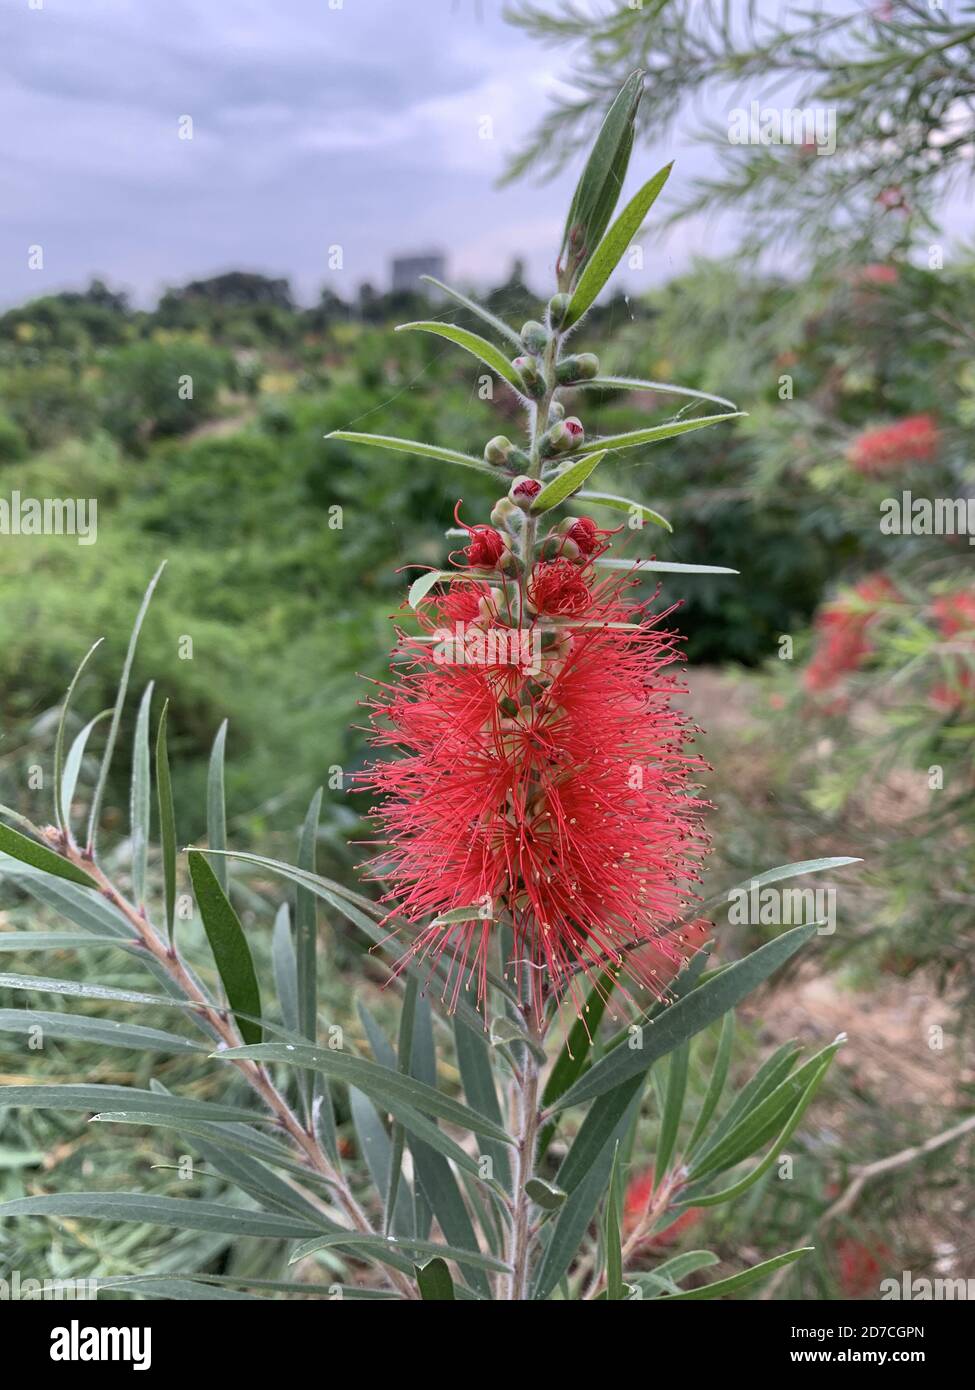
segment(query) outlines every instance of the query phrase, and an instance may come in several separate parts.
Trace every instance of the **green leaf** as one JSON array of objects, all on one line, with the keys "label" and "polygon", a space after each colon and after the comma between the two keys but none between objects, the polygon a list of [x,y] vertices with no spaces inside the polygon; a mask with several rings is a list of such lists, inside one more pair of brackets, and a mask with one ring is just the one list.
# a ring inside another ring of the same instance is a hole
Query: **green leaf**
[{"label": "green leaf", "polygon": [[666,1094],[654,1162],[656,1172],[662,1176],[667,1172],[674,1152],[682,1114],[687,1084],[690,1044],[688,1040],[675,1049],[670,1056]]},{"label": "green leaf", "polygon": [[694,1194],[693,1201],[695,1206],[712,1206],[736,1199],[742,1195],[768,1171],[797,1127],[831,1065],[832,1057],[831,1052],[813,1074],[779,1134],[762,1160],[741,1179],[730,1187],[721,1191],[704,1195]]},{"label": "green leaf", "polygon": [[2,973],[0,977],[0,987],[28,990],[65,996],[113,1002],[150,1004],[189,1009],[200,1008],[199,1004],[194,1001],[169,997],[138,991],[120,989],[82,981],[29,975]]},{"label": "green leaf", "polygon": [[294,1032],[298,1032],[298,992],[296,959],[291,933],[288,904],[282,904],[276,914],[272,938],[272,959],[276,988],[284,1026]]},{"label": "green leaf", "polygon": [[306,1241],[294,1250],[289,1260],[292,1264],[320,1250],[337,1246],[362,1251],[382,1257],[383,1253],[410,1253],[448,1259],[458,1264],[472,1268],[505,1273],[510,1272],[510,1267],[492,1256],[435,1243],[408,1238],[393,1240],[374,1234],[363,1234],[343,1231],[338,1233],[315,1237]]},{"label": "green leaf", "polygon": [[500,336],[507,338],[521,353],[522,345],[519,333],[485,307],[454,288],[429,275],[422,275],[420,279],[436,287],[462,305],[493,328]]},{"label": "green leaf", "polygon": [[[317,949],[317,921],[315,895],[299,883],[295,891],[296,952],[298,984],[299,1031],[313,1043],[317,1037],[318,1014]],[[303,824],[298,847],[298,867],[306,873],[314,874],[316,865],[316,844],[323,791],[320,787],[311,799]]]},{"label": "green leaf", "polygon": [[497,478],[497,471],[483,460],[451,449],[396,437],[338,430],[331,432],[323,437],[421,456],[470,468]]},{"label": "green leaf", "polygon": [[97,725],[111,714],[111,710],[107,709],[102,711],[86,724],[72,742],[66,759],[65,759],[60,781],[62,822],[67,833],[70,827],[70,811],[88,742],[91,734]]},{"label": "green leaf", "polygon": [[442,1258],[438,1256],[431,1259],[421,1266],[415,1266],[415,1275],[423,1301],[455,1301],[453,1281],[448,1266]]},{"label": "green leaf", "polygon": [[201,1119],[213,1123],[249,1123],[262,1117],[251,1110],[215,1102],[205,1102],[134,1087],[103,1084],[55,1083],[53,1084],[0,1086],[0,1107],[14,1107],[68,1110],[96,1113],[111,1111],[130,1111],[137,1109],[148,1114],[158,1114],[189,1121]]},{"label": "green leaf", "polygon": [[686,1153],[690,1154],[704,1134],[722,1095],[727,1078],[734,1035],[735,1019],[733,1011],[729,1011],[724,1017],[716,1055],[704,1100],[686,1149]]},{"label": "green leaf", "polygon": [[646,1073],[652,1063],[668,1053],[729,1010],[767,978],[807,942],[816,931],[816,924],[807,924],[790,930],[764,945],[748,956],[726,967],[662,1013],[652,1022],[643,1025],[641,1050],[622,1043],[611,1050],[558,1099],[557,1108],[579,1104],[616,1087],[633,1076]]},{"label": "green leaf", "polygon": [[627,170],[633,143],[635,117],[643,91],[644,72],[636,70],[629,75],[605,117],[573,196],[567,216],[558,261],[560,291],[570,289],[605,232],[617,203]]},{"label": "green leaf", "polygon": [[733,894],[752,889],[760,889],[769,884],[810,873],[822,872],[862,862],[858,857],[841,856],[798,861],[776,867],[753,876],[739,883],[708,900],[699,911],[706,913],[715,907],[728,902]]},{"label": "green leaf", "polygon": [[158,727],[155,752],[157,795],[159,813],[161,849],[163,866],[164,900],[168,938],[172,943],[174,932],[176,888],[176,839],[175,816],[167,744],[168,699],[163,706]]},{"label": "green leaf", "polygon": [[594,562],[598,568],[637,574],[642,572],[655,573],[700,574],[738,574],[738,571],[727,567],[660,561],[613,559],[599,558]]},{"label": "green leaf", "polygon": [[[224,718],[213,741],[208,768],[207,787],[207,831],[208,847],[212,850],[226,850],[225,767],[225,747],[228,721]],[[226,894],[228,890],[227,866],[224,858],[218,857],[213,869],[222,890]]]},{"label": "green leaf", "polygon": [[[590,1052],[607,1004],[616,984],[617,976],[611,972],[604,972],[591,988],[582,1012],[575,1022],[549,1074],[542,1096],[543,1108],[549,1108],[579,1076],[587,1064]],[[540,1131],[538,1146],[538,1161],[546,1154],[557,1126],[553,1120]]]},{"label": "green leaf", "polygon": [[[538,1268],[533,1294],[535,1299],[545,1299],[551,1294],[576,1256],[598,1206],[606,1191],[617,1144],[624,1140],[638,1114],[645,1078],[641,1075],[608,1096],[600,1097],[587,1114],[578,1136],[558,1173],[557,1186],[570,1193],[555,1219],[554,1229]],[[586,1149],[585,1160],[572,1157],[580,1149]],[[584,1130],[588,1135],[580,1146]]]},{"label": "green leaf", "polygon": [[158,568],[149,583],[137,614],[126,653],[106,743],[89,813],[87,836],[87,846],[89,853],[94,854],[100,811],[113,756],[136,648],[143,623],[155,589],[165,566],[165,560]]},{"label": "green leaf", "polygon": [[282,1062],[299,1067],[308,1067],[358,1088],[394,1115],[401,1113],[404,1107],[440,1118],[450,1123],[508,1144],[513,1142],[503,1128],[437,1089],[408,1076],[403,1076],[377,1063],[324,1048],[277,1043],[223,1050],[213,1055],[221,1060],[246,1057],[265,1062]]},{"label": "green leaf", "polygon": [[698,399],[725,406],[733,411],[737,408],[733,401],[711,393],[672,384],[636,378],[615,376],[599,376],[577,383],[577,387],[588,389],[649,391],[667,393]]},{"label": "green leaf", "polygon": [[98,1290],[112,1288],[157,1300],[194,1301],[268,1301],[254,1294],[202,1281],[183,1278],[139,1275],[135,1276],[115,1276],[106,1280],[99,1277]]},{"label": "green leaf", "polygon": [[[55,950],[76,949],[88,946],[125,946],[126,942],[115,936],[96,936],[84,933],[29,931],[18,932],[0,932],[0,952],[10,952],[40,950]],[[133,937],[130,944],[137,944]]]},{"label": "green leaf", "polygon": [[0,1203],[0,1217],[46,1216],[58,1218],[81,1218],[148,1223],[177,1229],[215,1232],[236,1238],[244,1236],[281,1239],[303,1239],[315,1234],[312,1224],[291,1217],[195,1199],[183,1199],[132,1192],[92,1192],[55,1194],[20,1198]]},{"label": "green leaf", "polygon": [[90,888],[97,886],[87,873],[40,843],[29,838],[7,826],[0,824],[0,851],[38,870]]},{"label": "green leaf", "polygon": [[575,288],[563,322],[567,329],[577,322],[591,306],[641,227],[648,212],[670,175],[672,163],[662,169],[638,191],[626,206],[588,260]]},{"label": "green leaf", "polygon": [[531,504],[531,514],[539,514],[550,510],[564,501],[582,485],[603,459],[605,451],[585,455],[548,481]]},{"label": "green leaf", "polygon": [[18,1009],[0,1009],[0,1033],[29,1033],[38,1026],[46,1038],[83,1042],[89,1045],[118,1047],[172,1054],[199,1052],[209,1050],[201,1044],[165,1031],[96,1017]]},{"label": "green leaf", "polygon": [[478,335],[452,324],[435,321],[418,321],[396,326],[396,332],[411,331],[422,331],[439,336],[463,348],[479,360],[493,372],[509,383],[519,394],[523,394],[523,388],[515,368],[505,355],[489,341]]},{"label": "green leaf", "polygon": [[665,1261],[648,1273],[627,1274],[627,1279],[642,1288],[647,1281],[675,1290],[681,1280],[703,1268],[711,1267],[720,1262],[718,1256],[711,1251],[700,1250],[684,1252]]},{"label": "green leaf", "polygon": [[621,1226],[621,1211],[622,1205],[619,1142],[617,1140],[614,1150],[606,1207],[604,1234],[606,1269],[606,1296],[609,1301],[621,1301],[624,1295],[622,1261]]},{"label": "green leaf", "polygon": [[801,1247],[777,1256],[730,1277],[695,1289],[664,1296],[660,1301],[690,1300],[708,1300],[725,1296],[739,1291],[766,1278],[779,1268],[792,1263],[804,1254],[812,1251],[815,1247]]},{"label": "green leaf", "polygon": [[[458,1067],[467,1103],[498,1125],[502,1127],[502,1116],[496,1090],[489,1046],[483,1035],[479,1035],[455,1019],[453,1028]],[[511,1176],[507,1146],[492,1140],[484,1140],[485,1152],[492,1158],[496,1177],[504,1188],[510,1189]]]},{"label": "green leaf", "polygon": [[673,420],[654,426],[595,439],[591,441],[591,446],[596,450],[607,451],[626,449],[653,443],[711,426],[717,423],[725,422],[744,417],[745,412],[730,411],[715,415],[693,417]]},{"label": "green leaf", "polygon": [[130,806],[130,832],[132,844],[132,889],[134,902],[140,906],[145,900],[145,886],[150,827],[151,783],[149,745],[149,719],[154,683],[150,681],[143,694],[137,715],[132,764]]},{"label": "green leaf", "polygon": [[673,528],[667,519],[657,512],[641,503],[613,494],[585,490],[577,493],[574,500],[626,512],[640,519],[659,526],[672,533]]},{"label": "green leaf", "polygon": [[261,1016],[261,1007],[259,987],[249,947],[242,927],[235,911],[223,891],[208,861],[198,851],[190,851],[188,857],[190,874],[197,903],[218,971],[229,1003],[236,1016],[241,1037],[248,1043],[259,1043],[262,1036],[261,1026],[240,1015]]},{"label": "green leaf", "polygon": [[63,752],[67,716],[75,690],[82,675],[94,653],[105,639],[99,637],[89,649],[76,670],[68,688],[60,713],[55,741],[54,758],[54,803],[55,819],[59,829],[66,832],[70,826],[65,813],[65,803],[67,802],[69,811],[71,798],[64,795],[64,772]]}]

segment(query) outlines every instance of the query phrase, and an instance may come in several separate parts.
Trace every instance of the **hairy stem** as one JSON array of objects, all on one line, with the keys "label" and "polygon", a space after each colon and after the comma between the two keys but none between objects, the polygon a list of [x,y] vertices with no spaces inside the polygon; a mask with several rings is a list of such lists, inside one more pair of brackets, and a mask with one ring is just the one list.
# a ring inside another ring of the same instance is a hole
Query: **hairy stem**
[{"label": "hairy stem", "polygon": [[[66,848],[68,857],[94,879],[103,895],[133,926],[142,945],[167,973],[185,997],[197,1005],[225,1048],[241,1047],[242,1042],[231,1015],[216,1008],[186,966],[173,945],[166,942],[139,909],[123,896],[95,861],[70,842]],[[354,1230],[371,1235],[374,1229],[351,1190],[346,1177],[331,1161],[322,1148],[311,1127],[304,1125],[273,1083],[265,1067],[249,1059],[229,1059],[258,1095],[294,1144],[302,1161],[330,1184],[337,1204]],[[415,1298],[413,1283],[398,1270],[385,1269],[386,1277],[404,1297]],[[314,1193],[306,1192],[304,1196],[322,1210],[322,1203]]]}]

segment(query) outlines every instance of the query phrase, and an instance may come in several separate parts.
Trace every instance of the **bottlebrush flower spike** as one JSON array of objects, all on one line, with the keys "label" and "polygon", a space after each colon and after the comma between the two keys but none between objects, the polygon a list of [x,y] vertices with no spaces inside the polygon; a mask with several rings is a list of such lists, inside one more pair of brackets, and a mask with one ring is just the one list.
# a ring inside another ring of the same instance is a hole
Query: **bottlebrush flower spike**
[{"label": "bottlebrush flower spike", "polygon": [[847,457],[854,470],[866,476],[879,475],[905,464],[929,462],[934,458],[940,443],[940,433],[934,420],[928,413],[907,418],[892,425],[868,431],[860,435],[853,443]]},{"label": "bottlebrush flower spike", "polygon": [[[395,679],[371,702],[375,745],[402,755],[372,764],[358,780],[382,798],[375,809],[384,848],[370,870],[392,887],[385,900],[418,929],[406,952],[433,962],[449,953],[452,1002],[472,984],[484,999],[488,956],[503,919],[510,923],[514,938],[513,971],[536,1007],[567,990],[580,1002],[590,977],[612,963],[631,973],[636,985],[661,993],[655,960],[682,964],[691,950],[671,925],[683,916],[707,846],[693,782],[703,765],[687,749],[692,730],[670,701],[680,687],[672,671],[678,639],[641,605],[623,596],[629,581],[594,582],[592,570],[559,560],[536,563],[527,587],[537,614],[519,628],[486,585],[456,584],[421,610],[426,639],[401,634]],[[632,960],[623,948],[653,942],[658,951]],[[578,621],[557,627],[547,615],[572,613]],[[446,914],[471,906],[469,919],[442,921]]]},{"label": "bottlebrush flower spike", "polygon": [[814,627],[817,637],[817,647],[803,675],[804,687],[812,693],[824,692],[834,687],[844,676],[858,669],[873,651],[867,632],[878,616],[882,605],[900,601],[903,596],[884,574],[872,574],[859,581],[850,594],[826,606],[817,616]]}]

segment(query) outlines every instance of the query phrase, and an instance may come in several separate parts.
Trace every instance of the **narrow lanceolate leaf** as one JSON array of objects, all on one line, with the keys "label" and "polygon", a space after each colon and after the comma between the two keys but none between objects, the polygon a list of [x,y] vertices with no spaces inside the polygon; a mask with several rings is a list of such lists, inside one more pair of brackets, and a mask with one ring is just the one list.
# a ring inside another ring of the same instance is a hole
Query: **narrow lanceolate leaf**
[{"label": "narrow lanceolate leaf", "polygon": [[657,512],[643,504],[621,496],[597,491],[584,490],[577,493],[575,500],[626,512],[634,519],[641,523],[648,522],[661,527],[669,532],[673,532],[673,528],[667,519]]},{"label": "narrow lanceolate leaf", "polygon": [[87,839],[89,851],[94,851],[101,805],[110,770],[136,648],[143,623],[155,589],[165,566],[165,560],[155,572],[144,594],[132,631],[123,667],[106,743],[89,813]]},{"label": "narrow lanceolate leaf", "polygon": [[523,390],[515,368],[505,355],[489,341],[456,325],[434,321],[418,321],[397,326],[396,331],[423,331],[439,336],[463,348],[478,359],[492,371],[506,381],[520,394]]},{"label": "narrow lanceolate leaf", "polygon": [[158,728],[155,752],[157,792],[162,860],[165,915],[169,940],[173,940],[175,917],[176,881],[176,838],[175,817],[167,743],[167,728],[168,700],[163,705]]},{"label": "narrow lanceolate leaf", "polygon": [[770,1259],[728,1278],[694,1289],[664,1296],[660,1301],[691,1300],[708,1300],[739,1292],[743,1289],[766,1278],[779,1268],[792,1263],[804,1254],[812,1251],[815,1247],[801,1247]]},{"label": "narrow lanceolate leaf", "polygon": [[94,653],[105,639],[99,638],[90,648],[82,660],[71,681],[62,705],[56,734],[54,756],[54,775],[55,819],[59,828],[65,830],[69,827],[64,812],[65,801],[70,804],[70,798],[66,798],[63,793],[63,755],[66,720],[74,692],[81,676]]},{"label": "narrow lanceolate leaf", "polygon": [[708,427],[716,423],[727,422],[744,416],[744,412],[729,411],[721,414],[678,419],[642,429],[596,439],[591,442],[594,447],[600,450],[607,451],[627,449],[653,443]]},{"label": "narrow lanceolate leaf", "polygon": [[125,946],[125,941],[113,936],[96,936],[83,933],[30,931],[15,932],[0,932],[0,953],[13,952],[76,949],[88,946]]},{"label": "narrow lanceolate leaf", "polygon": [[559,290],[571,289],[583,267],[602,237],[615,209],[627,170],[634,137],[634,121],[643,91],[644,72],[636,70],[629,75],[605,117],[573,196],[567,215],[559,257]]},{"label": "narrow lanceolate leaf", "polygon": [[735,1019],[733,1011],[729,1011],[724,1018],[713,1068],[709,1079],[707,1091],[686,1149],[686,1153],[691,1153],[705,1133],[723,1092],[727,1078],[734,1035]]},{"label": "narrow lanceolate leaf", "polygon": [[259,1043],[263,1034],[260,1025],[252,1022],[245,1015],[260,1017],[261,1007],[259,987],[249,947],[241,924],[207,860],[198,851],[189,851],[188,860],[194,892],[214,958],[229,1004],[235,1012],[241,1036],[247,1043]]},{"label": "narrow lanceolate leaf", "polygon": [[816,923],[792,929],[769,942],[748,956],[725,968],[660,1014],[652,1023],[644,1023],[641,1034],[642,1048],[631,1047],[628,1042],[620,1043],[604,1056],[558,1100],[557,1108],[578,1104],[597,1096],[646,1071],[660,1057],[666,1055],[736,1005],[798,951],[816,931]]},{"label": "narrow lanceolate leaf", "polygon": [[298,993],[296,960],[291,931],[288,904],[282,904],[276,914],[272,939],[272,960],[279,1005],[284,1026],[292,1032],[298,1032]]},{"label": "narrow lanceolate leaf", "polygon": [[688,1076],[690,1044],[688,1040],[671,1053],[663,1111],[654,1162],[656,1172],[662,1176],[668,1169],[674,1152],[682,1114]]},{"label": "narrow lanceolate leaf", "polygon": [[635,194],[598,245],[585,266],[574,291],[564,321],[566,328],[578,321],[593,303],[628,248],[634,236],[638,233],[649,210],[667,181],[673,164],[669,164],[662,169]]},{"label": "narrow lanceolate leaf", "polygon": [[337,1246],[357,1250],[380,1257],[387,1252],[408,1252],[440,1258],[446,1257],[458,1264],[495,1272],[510,1272],[509,1266],[489,1255],[410,1238],[395,1240],[374,1234],[363,1234],[343,1231],[309,1239],[295,1249],[290,1258],[290,1263],[295,1263],[319,1250]]},{"label": "narrow lanceolate leaf", "polygon": [[87,887],[95,887],[94,882],[87,873],[42,844],[5,825],[0,824],[0,851],[38,870]]},{"label": "narrow lanceolate leaf", "polygon": [[844,856],[797,861],[767,870],[739,883],[710,899],[697,911],[705,913],[723,903],[727,903],[733,896],[762,888],[773,883],[810,873],[822,872],[862,862],[861,858]]},{"label": "narrow lanceolate leaf", "polygon": [[89,739],[96,726],[111,715],[111,710],[107,709],[102,711],[86,724],[72,742],[65,760],[60,781],[61,795],[62,822],[66,832],[70,829],[70,815],[76,789]]},{"label": "narrow lanceolate leaf", "polygon": [[514,345],[520,353],[522,349],[521,339],[517,331],[485,307],[456,289],[429,275],[421,275],[422,280],[433,285],[462,305]]},{"label": "narrow lanceolate leaf", "polygon": [[621,1193],[620,1144],[617,1140],[614,1151],[607,1201],[604,1234],[606,1269],[606,1296],[609,1301],[619,1301],[624,1297],[622,1259],[621,1230],[622,1200]]},{"label": "narrow lanceolate leaf", "polygon": [[80,1111],[95,1114],[111,1111],[137,1111],[190,1121],[198,1120],[208,1123],[250,1123],[261,1116],[245,1109],[216,1102],[207,1102],[134,1087],[95,1083],[56,1084],[0,1086],[0,1107]]},{"label": "narrow lanceolate leaf", "polygon": [[[209,849],[221,851],[226,850],[225,767],[225,748],[228,723],[226,718],[221,724],[214,739],[208,767],[207,790],[207,836]],[[228,893],[227,861],[221,855],[212,866],[223,893]]]},{"label": "narrow lanceolate leaf", "polygon": [[415,1275],[423,1301],[454,1301],[455,1297],[453,1281],[447,1263],[437,1255],[421,1266],[415,1266]]},{"label": "narrow lanceolate leaf", "polygon": [[451,449],[396,437],[339,430],[331,432],[324,437],[425,457],[470,468],[496,478],[498,473],[482,459]]},{"label": "narrow lanceolate leaf", "polygon": [[594,471],[605,456],[605,450],[586,455],[571,464],[547,483],[538,494],[531,506],[531,513],[536,514],[545,512],[555,507],[572,495]]},{"label": "narrow lanceolate leaf", "polygon": [[178,1229],[214,1232],[234,1237],[246,1236],[280,1239],[306,1239],[314,1234],[314,1225],[289,1216],[236,1207],[208,1201],[166,1197],[133,1192],[94,1192],[88,1193],[55,1194],[14,1199],[0,1204],[0,1217],[46,1216],[58,1218],[89,1218],[154,1224]]},{"label": "narrow lanceolate leaf", "polygon": [[514,1142],[502,1127],[431,1086],[367,1060],[324,1048],[270,1042],[259,1047],[251,1046],[223,1051],[214,1055],[222,1060],[245,1057],[260,1061],[284,1062],[297,1067],[308,1067],[356,1087],[395,1116],[404,1109],[419,1111],[508,1144]]},{"label": "narrow lanceolate leaf", "polygon": [[594,562],[598,568],[616,570],[636,574],[643,572],[650,573],[738,574],[738,571],[726,567],[691,564],[653,560],[649,561],[643,560],[606,559],[600,558]]},{"label": "narrow lanceolate leaf", "polygon": [[[314,1044],[317,1034],[318,989],[317,980],[317,924],[315,895],[300,884],[295,890],[296,953],[298,980],[299,1031]],[[298,855],[298,869],[310,874],[315,874],[317,836],[323,792],[320,787],[314,795],[308,808],[300,836]]]},{"label": "narrow lanceolate leaf", "polygon": [[711,393],[674,384],[629,377],[611,376],[599,376],[577,383],[578,387],[585,389],[628,390],[674,394],[690,398],[698,399],[725,406],[733,411],[737,408],[733,401]]},{"label": "narrow lanceolate leaf", "polygon": [[146,873],[150,827],[151,785],[149,741],[149,719],[154,683],[150,681],[143,695],[137,716],[133,755],[130,804],[130,832],[132,847],[132,884],[134,901],[140,905],[144,902]]},{"label": "narrow lanceolate leaf", "polygon": [[[611,972],[604,972],[591,988],[581,1015],[576,1020],[549,1074],[542,1096],[543,1108],[549,1108],[568,1089],[588,1064],[592,1045],[610,997],[616,985],[617,977]],[[541,1130],[538,1145],[538,1162],[544,1156],[554,1136],[557,1122],[553,1120]]]},{"label": "narrow lanceolate leaf", "polygon": [[207,1046],[165,1031],[96,1017],[18,1009],[14,1010],[1,1009],[0,1014],[0,1033],[22,1033],[38,1036],[33,1030],[40,1030],[39,1036],[56,1040],[77,1041],[90,1045],[117,1047],[175,1055],[209,1050]]}]

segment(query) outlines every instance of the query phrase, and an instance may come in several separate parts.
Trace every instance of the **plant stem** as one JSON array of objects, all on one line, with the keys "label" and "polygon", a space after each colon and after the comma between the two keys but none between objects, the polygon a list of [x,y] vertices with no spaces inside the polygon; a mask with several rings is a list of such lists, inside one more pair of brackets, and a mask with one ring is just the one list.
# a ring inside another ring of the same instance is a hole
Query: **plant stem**
[{"label": "plant stem", "polygon": [[[533,1175],[536,1143],[539,1125],[539,1064],[533,1049],[526,1047],[521,1073],[513,1079],[511,1091],[512,1131],[516,1141],[513,1159],[513,1209],[507,1257],[512,1272],[508,1277],[506,1295],[509,1300],[522,1301],[527,1298],[530,1269],[529,1253],[531,1234],[529,1217],[530,1199],[524,1188]],[[544,1031],[541,1021],[537,1020],[532,1031],[540,1043]]]},{"label": "plant stem", "polygon": [[[226,1048],[241,1047],[242,1042],[231,1015],[216,1008],[185,965],[174,946],[165,941],[142,913],[121,894],[97,863],[71,843],[66,846],[67,856],[94,879],[103,895],[132,925],[145,949],[164,969],[185,997],[200,1006],[208,1023]],[[297,1148],[301,1159],[333,1188],[336,1202],[353,1229],[364,1234],[374,1234],[372,1226],[351,1190],[346,1176],[328,1159],[311,1128],[304,1125],[272,1082],[265,1067],[248,1059],[229,1059],[259,1096]],[[404,1297],[415,1298],[413,1282],[399,1271],[387,1268],[384,1272],[389,1280]],[[324,1211],[321,1200],[313,1192],[303,1192],[306,1198]]]}]

